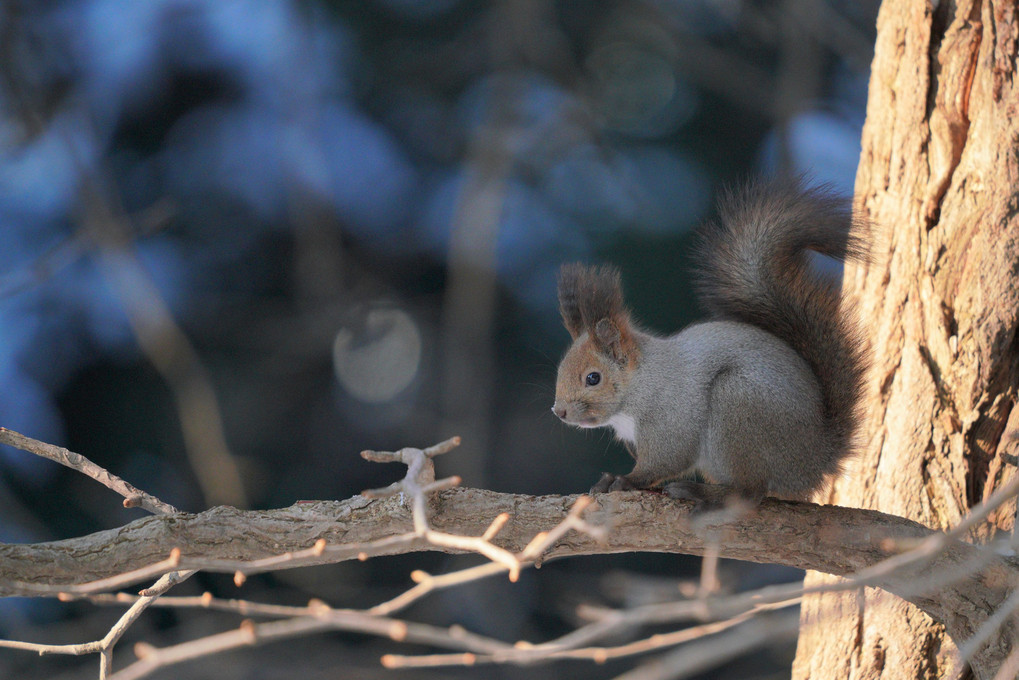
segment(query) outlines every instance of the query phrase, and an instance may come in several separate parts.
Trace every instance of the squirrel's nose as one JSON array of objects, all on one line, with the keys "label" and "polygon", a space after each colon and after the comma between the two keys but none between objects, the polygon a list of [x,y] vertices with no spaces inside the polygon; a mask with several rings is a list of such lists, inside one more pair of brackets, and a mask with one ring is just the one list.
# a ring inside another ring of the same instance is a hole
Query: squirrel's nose
[{"label": "squirrel's nose", "polygon": [[566,419],[567,410],[565,406],[560,404],[557,402],[553,405],[552,410],[555,415],[561,419]]}]

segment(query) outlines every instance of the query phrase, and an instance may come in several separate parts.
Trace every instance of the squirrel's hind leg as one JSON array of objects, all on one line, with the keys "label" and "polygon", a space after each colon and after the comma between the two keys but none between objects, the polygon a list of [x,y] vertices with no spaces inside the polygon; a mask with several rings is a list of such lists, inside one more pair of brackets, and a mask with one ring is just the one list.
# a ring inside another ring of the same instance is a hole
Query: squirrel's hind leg
[{"label": "squirrel's hind leg", "polygon": [[727,509],[735,507],[756,508],[766,495],[764,488],[749,488],[745,489],[722,485],[701,483],[690,480],[677,480],[667,484],[662,488],[665,495],[677,500],[687,500],[695,502],[693,511],[698,514],[708,512]]}]

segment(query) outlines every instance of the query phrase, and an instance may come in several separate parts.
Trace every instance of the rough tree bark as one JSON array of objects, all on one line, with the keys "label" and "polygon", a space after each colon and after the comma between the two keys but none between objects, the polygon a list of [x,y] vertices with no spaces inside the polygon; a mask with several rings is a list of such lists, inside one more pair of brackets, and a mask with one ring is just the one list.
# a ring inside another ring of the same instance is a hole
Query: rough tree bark
[{"label": "rough tree bark", "polygon": [[[856,190],[860,209],[876,226],[876,247],[871,264],[846,271],[846,289],[859,301],[874,347],[863,452],[836,485],[828,502],[883,511],[914,519],[931,528],[950,527],[970,508],[1016,473],[1004,453],[1016,443],[1012,434],[1019,430],[1019,409],[1014,409],[1019,372],[1019,348],[1016,341],[1019,259],[1019,93],[1015,79],[1018,26],[1015,1],[885,2],[881,8]],[[800,622],[815,620],[821,612],[842,611],[841,619],[801,631],[793,678],[912,680],[955,676],[954,644],[943,628],[913,606],[875,589],[816,597],[804,604]],[[1012,528],[1015,504],[992,517],[992,523],[972,539],[979,541]],[[834,578],[811,573],[807,582],[818,583]]]},{"label": "rough tree bark", "polygon": [[[57,588],[108,578],[163,561],[174,547],[181,550],[181,559],[251,560],[309,548],[319,539],[350,549],[305,562],[318,565],[357,558],[365,543],[413,531],[410,506],[398,498],[372,500],[359,496],[343,501],[308,502],[277,510],[245,511],[220,506],[202,513],[148,517],[118,528],[68,540],[33,544],[0,544],[0,597],[21,594],[14,583],[43,584]],[[923,539],[934,533],[912,521],[876,512],[767,499],[757,512],[718,527],[721,557],[815,569],[837,574],[855,573],[898,553],[900,547]],[[673,502],[663,496],[632,492],[603,499],[584,514],[591,522],[612,528],[603,542],[579,533],[566,534],[543,558],[641,551],[704,554],[706,532],[689,519],[689,504]],[[511,518],[493,541],[511,552],[521,552],[538,531],[550,529],[564,519],[578,496],[522,496],[475,489],[454,489],[432,496],[430,524],[435,529],[480,536],[496,516],[506,511]],[[918,569],[928,575],[973,558],[973,547],[953,541],[932,564],[924,563]],[[930,604],[941,610],[958,607],[961,600],[998,602],[1001,596],[975,579],[965,579],[952,604]],[[410,545],[398,544],[387,550],[372,550],[371,555],[398,554],[421,550],[442,550],[422,539]],[[893,590],[908,589],[920,572],[895,573],[886,580],[897,583]],[[984,612],[973,611],[971,627],[980,624]],[[1019,574],[1014,568],[1002,563],[1003,575]]]}]

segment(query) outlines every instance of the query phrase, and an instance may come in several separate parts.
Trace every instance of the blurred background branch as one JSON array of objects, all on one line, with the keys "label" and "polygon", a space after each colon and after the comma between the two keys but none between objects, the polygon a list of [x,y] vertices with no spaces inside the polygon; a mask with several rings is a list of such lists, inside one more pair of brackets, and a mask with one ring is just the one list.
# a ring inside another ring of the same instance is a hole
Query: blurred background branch
[{"label": "blurred background branch", "polygon": [[107,184],[101,177],[93,176],[84,180],[81,202],[83,227],[96,245],[103,273],[120,299],[140,348],[171,389],[181,426],[187,458],[202,491],[203,500],[209,505],[230,505],[243,508],[248,505],[238,467],[227,445],[218,403],[210,378],[188,338],[180,328],[152,280],[133,252],[133,231],[126,222],[126,218],[109,196],[104,195],[103,186]]}]

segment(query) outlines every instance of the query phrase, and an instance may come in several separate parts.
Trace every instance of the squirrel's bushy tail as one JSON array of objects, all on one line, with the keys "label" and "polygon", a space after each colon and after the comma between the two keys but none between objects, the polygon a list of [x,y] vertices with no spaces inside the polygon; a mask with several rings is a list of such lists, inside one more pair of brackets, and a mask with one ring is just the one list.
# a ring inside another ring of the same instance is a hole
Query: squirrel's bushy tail
[{"label": "squirrel's bushy tail", "polygon": [[698,269],[700,299],[712,316],[749,322],[779,337],[794,348],[810,365],[821,386],[825,414],[839,456],[849,452],[853,447],[867,359],[866,347],[856,323],[855,315],[842,298],[837,281],[818,272],[807,259],[805,250],[813,250],[841,261],[867,258],[866,226],[854,220],[848,202],[836,197],[827,187],[803,188],[799,181],[753,182],[726,195],[720,203],[720,221],[703,229]]}]

